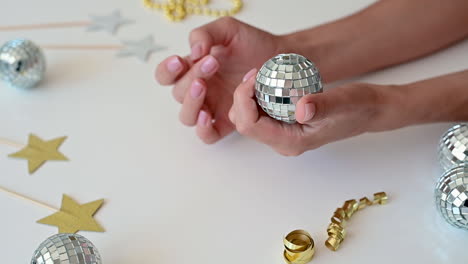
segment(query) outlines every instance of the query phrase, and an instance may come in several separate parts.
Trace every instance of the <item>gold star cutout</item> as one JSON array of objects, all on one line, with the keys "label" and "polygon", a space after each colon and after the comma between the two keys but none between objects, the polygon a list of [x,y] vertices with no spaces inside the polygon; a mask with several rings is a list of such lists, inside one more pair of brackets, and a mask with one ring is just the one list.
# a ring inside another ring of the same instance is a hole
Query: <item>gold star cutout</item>
[{"label": "gold star cutout", "polygon": [[104,232],[103,228],[93,217],[96,212],[102,205],[104,201],[103,199],[95,201],[81,205],[76,202],[70,197],[64,194],[61,207],[59,211],[49,216],[44,218],[37,221],[39,223],[56,226],[59,228],[59,233],[75,233],[79,231],[87,231]]},{"label": "gold star cutout", "polygon": [[29,141],[26,147],[15,153],[9,155],[9,157],[22,158],[28,160],[28,165],[29,173],[32,174],[39,168],[48,160],[61,160],[65,161],[69,159],[57,150],[64,141],[65,141],[66,137],[62,137],[50,140],[51,141],[45,141],[33,134],[29,134]]}]

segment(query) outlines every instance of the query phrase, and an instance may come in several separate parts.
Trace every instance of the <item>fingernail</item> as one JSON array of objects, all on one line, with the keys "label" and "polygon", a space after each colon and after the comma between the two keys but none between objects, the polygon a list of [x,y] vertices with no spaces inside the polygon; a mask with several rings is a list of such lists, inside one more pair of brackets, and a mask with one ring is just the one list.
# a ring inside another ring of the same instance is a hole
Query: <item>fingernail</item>
[{"label": "fingernail", "polygon": [[203,90],[203,85],[199,82],[201,81],[195,80],[192,84],[190,90],[190,91],[192,98],[198,98],[201,94]]},{"label": "fingernail", "polygon": [[202,45],[199,43],[195,44],[194,44],[191,49],[191,59],[193,60],[197,60],[201,58],[202,56]]},{"label": "fingernail", "polygon": [[180,58],[175,57],[171,59],[167,62],[167,67],[168,71],[174,73],[180,71],[182,68],[182,64],[179,59]]},{"label": "fingernail", "polygon": [[208,57],[203,63],[201,67],[201,71],[206,74],[213,73],[211,72],[215,71],[218,66],[218,62],[217,61],[214,57],[210,56],[208,56]]},{"label": "fingernail", "polygon": [[246,82],[248,80],[256,73],[257,69],[253,68],[255,69],[251,69],[243,78],[243,82]]},{"label": "fingernail", "polygon": [[315,114],[315,109],[316,111],[315,105],[312,103],[306,103],[304,107],[305,109],[304,122],[311,120]]},{"label": "fingernail", "polygon": [[209,121],[208,117],[208,113],[206,111],[202,110],[201,110],[199,114],[198,120],[198,124],[202,126],[208,126]]}]

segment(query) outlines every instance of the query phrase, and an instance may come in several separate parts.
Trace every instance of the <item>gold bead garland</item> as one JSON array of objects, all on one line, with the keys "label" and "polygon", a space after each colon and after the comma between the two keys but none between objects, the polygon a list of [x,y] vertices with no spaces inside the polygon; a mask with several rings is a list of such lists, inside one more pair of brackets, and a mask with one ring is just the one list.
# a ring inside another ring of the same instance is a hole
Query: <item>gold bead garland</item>
[{"label": "gold bead garland", "polygon": [[291,232],[284,238],[283,242],[285,249],[283,254],[285,259],[286,263],[291,264],[304,264],[310,262],[313,257],[315,253],[315,245],[313,240],[310,234],[303,230],[296,230]]},{"label": "gold bead garland", "polygon": [[231,16],[236,14],[242,9],[243,5],[243,0],[231,0],[233,6],[229,9],[222,10],[218,9],[214,9],[207,7],[209,3],[209,0],[169,0],[165,3],[159,2],[152,0],[143,0],[144,7],[151,9],[159,11],[163,11],[167,19],[174,22],[178,22],[184,19],[188,15],[194,14],[197,15],[202,15],[216,17]]},{"label": "gold bead garland", "polygon": [[374,193],[374,200],[370,201],[367,197],[360,198],[359,202],[355,200],[350,200],[346,201],[342,207],[337,209],[334,213],[331,219],[331,223],[327,229],[328,238],[325,243],[326,247],[333,251],[337,251],[340,246],[344,240],[346,236],[346,232],[345,227],[346,223],[352,216],[356,212],[370,206],[378,204],[382,205],[388,203],[388,195],[384,192]]}]

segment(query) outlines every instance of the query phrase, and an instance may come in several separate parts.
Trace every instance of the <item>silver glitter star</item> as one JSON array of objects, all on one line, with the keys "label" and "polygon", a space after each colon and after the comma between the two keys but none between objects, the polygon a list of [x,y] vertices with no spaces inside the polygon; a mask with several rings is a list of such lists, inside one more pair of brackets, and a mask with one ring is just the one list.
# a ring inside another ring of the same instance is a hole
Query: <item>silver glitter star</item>
[{"label": "silver glitter star", "polygon": [[126,19],[122,17],[119,10],[115,10],[114,12],[109,15],[105,16],[91,16],[91,20],[92,20],[87,29],[89,31],[99,31],[101,30],[106,31],[112,34],[115,34],[120,26],[125,24],[129,24],[135,22],[132,20]]},{"label": "silver glitter star", "polygon": [[123,42],[123,48],[118,52],[117,56],[121,57],[128,56],[135,56],[139,58],[143,62],[147,61],[150,55],[154,52],[166,49],[166,47],[156,45],[152,36],[150,35],[139,41],[127,41]]}]

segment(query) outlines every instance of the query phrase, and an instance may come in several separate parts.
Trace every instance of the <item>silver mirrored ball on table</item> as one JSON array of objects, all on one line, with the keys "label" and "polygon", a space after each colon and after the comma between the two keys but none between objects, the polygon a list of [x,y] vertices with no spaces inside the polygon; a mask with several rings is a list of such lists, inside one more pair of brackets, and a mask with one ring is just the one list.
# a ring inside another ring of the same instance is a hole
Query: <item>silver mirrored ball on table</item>
[{"label": "silver mirrored ball on table", "polygon": [[453,168],[442,175],[437,184],[435,192],[436,207],[448,223],[456,227],[466,229],[468,230],[468,164],[465,163]]},{"label": "silver mirrored ball on table", "polygon": [[442,137],[439,144],[439,160],[442,168],[445,171],[464,162],[468,162],[468,124],[457,124],[449,129]]},{"label": "silver mirrored ball on table", "polygon": [[57,234],[50,237],[43,242],[34,253],[30,264],[101,264],[102,262],[99,252],[93,244],[89,240],[82,236],[77,234]]},{"label": "silver mirrored ball on table", "polygon": [[11,86],[19,88],[30,88],[36,86],[44,77],[46,68],[46,64],[44,55],[40,48],[31,41],[23,39],[16,39],[8,42],[0,48],[0,78]]},{"label": "silver mirrored ball on table", "polygon": [[255,93],[257,98],[258,103],[266,113],[275,119],[289,123],[296,123],[295,115],[296,105],[300,98],[308,94],[323,92],[323,87],[321,81],[321,77],[315,64],[303,56],[290,53],[292,54],[280,54],[269,60],[261,67],[256,77]]}]

